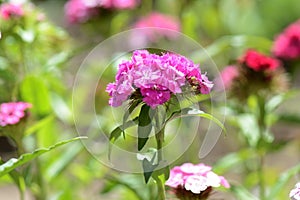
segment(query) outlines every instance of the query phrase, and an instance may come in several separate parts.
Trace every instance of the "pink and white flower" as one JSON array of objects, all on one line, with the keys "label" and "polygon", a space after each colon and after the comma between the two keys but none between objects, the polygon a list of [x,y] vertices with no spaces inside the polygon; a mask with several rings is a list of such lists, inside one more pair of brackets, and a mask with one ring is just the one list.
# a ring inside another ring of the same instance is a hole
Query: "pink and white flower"
[{"label": "pink and white flower", "polygon": [[[198,164],[186,163],[182,165],[174,167],[170,172],[170,176],[166,183],[166,185],[170,187],[174,190],[182,190],[182,189],[187,192],[189,191],[194,194],[199,194],[200,195],[210,188],[213,187],[220,187],[221,185],[226,188],[230,188],[230,185],[226,179],[222,176],[219,176],[213,172],[211,167],[203,164],[202,163]],[[207,191],[206,194],[207,196]]]},{"label": "pink and white flower", "polygon": [[294,189],[291,190],[289,196],[291,199],[292,200],[300,200],[300,182],[296,184]]}]

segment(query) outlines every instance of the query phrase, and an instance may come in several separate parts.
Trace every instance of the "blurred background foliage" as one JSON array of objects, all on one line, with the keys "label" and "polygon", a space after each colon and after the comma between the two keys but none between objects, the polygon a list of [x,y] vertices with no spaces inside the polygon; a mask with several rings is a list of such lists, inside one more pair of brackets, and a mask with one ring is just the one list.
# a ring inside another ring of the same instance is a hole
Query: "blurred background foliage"
[{"label": "blurred background foliage", "polygon": [[[265,53],[269,54],[275,37],[288,25],[300,18],[300,7],[299,0],[164,0],[141,0],[138,7],[128,10],[102,10],[99,15],[82,24],[69,24],[64,15],[64,6],[66,1],[33,0],[39,10],[34,10],[23,24],[1,24],[0,29],[3,37],[0,42],[0,102],[19,100],[27,101],[35,105],[31,110],[32,116],[25,131],[24,143],[27,150],[31,151],[39,147],[47,147],[58,141],[77,135],[73,120],[72,103],[72,86],[75,75],[83,59],[95,45],[114,34],[130,29],[139,18],[155,11],[170,15],[180,20],[182,32],[203,46],[221,71],[223,67],[235,62],[246,49],[253,48]],[[28,200],[34,196],[41,198],[41,194],[45,195],[45,199],[57,200],[76,199],[109,199],[152,200],[155,192],[153,183],[146,187],[141,175],[118,173],[101,164],[88,153],[80,143],[74,143],[40,157],[37,166],[25,166],[26,170],[22,170],[28,190]],[[211,199],[255,199],[250,193],[257,194],[257,174],[253,173],[253,149],[247,148],[236,127],[227,122],[228,133],[226,137],[221,137],[211,153],[200,161],[215,166],[216,172],[221,173],[232,183],[239,183],[229,191],[215,193]],[[276,112],[285,114],[290,113],[294,115],[284,116],[275,113],[273,117],[279,119],[279,123],[272,127],[276,143],[272,144],[272,151],[266,158],[265,182],[269,186],[275,185],[278,181],[277,177],[283,172],[299,163],[300,137],[299,117],[300,109],[298,105],[299,73],[293,81],[292,87],[298,92],[281,105]],[[100,119],[106,121],[103,129],[109,132],[115,127],[111,116],[106,115],[108,108],[108,96],[104,91],[106,84],[112,81],[115,71],[111,69],[105,72],[96,94],[96,109]],[[175,165],[185,162],[199,162],[198,154],[201,141],[205,137],[200,133],[185,153],[176,161]],[[293,186],[298,169],[291,172],[287,172],[279,179],[284,186],[279,190],[276,199],[287,199],[288,193]],[[11,185],[12,181],[8,176],[2,176],[0,186],[0,198],[18,199],[18,195],[8,194],[6,185]],[[208,59],[202,52],[194,52],[193,60],[201,63]],[[44,12],[48,20],[37,23],[37,14]],[[1,157],[10,157],[13,152],[3,152]],[[35,171],[39,171],[40,177],[34,177]],[[228,119],[236,125],[237,121]],[[252,104],[248,101],[250,110]],[[101,63],[95,63],[101,67]]]}]

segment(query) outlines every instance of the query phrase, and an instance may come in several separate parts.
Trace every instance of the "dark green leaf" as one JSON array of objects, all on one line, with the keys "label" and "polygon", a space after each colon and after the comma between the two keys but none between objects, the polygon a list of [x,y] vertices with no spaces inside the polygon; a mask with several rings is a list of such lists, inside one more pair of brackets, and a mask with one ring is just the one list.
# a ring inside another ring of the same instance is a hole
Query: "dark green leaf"
[{"label": "dark green leaf", "polygon": [[139,118],[137,117],[132,120],[128,121],[124,124],[117,127],[110,133],[109,142],[110,140],[109,149],[108,157],[110,160],[111,150],[112,150],[111,145],[121,136],[122,132],[128,128],[133,126],[137,123]]},{"label": "dark green leaf", "polygon": [[145,145],[151,132],[152,128],[152,124],[153,110],[148,105],[144,104],[141,109],[139,116],[138,131],[138,150],[140,151]]},{"label": "dark green leaf", "polygon": [[[140,100],[134,100],[136,101],[132,101],[128,109],[125,113],[123,117],[123,127],[127,121],[127,120],[130,115],[134,110],[141,102]],[[124,130],[126,129],[123,129],[123,136],[125,140],[125,135]]]},{"label": "dark green leaf", "polygon": [[78,138],[73,138],[71,139],[62,141],[57,143],[58,144],[53,145],[48,148],[42,148],[38,149],[31,153],[27,153],[22,155],[18,158],[13,158],[4,163],[5,164],[0,165],[0,177],[10,172],[20,166],[29,162],[39,156],[56,148],[65,144],[81,139],[83,139],[83,137],[76,137]]},{"label": "dark green leaf", "polygon": [[[168,180],[170,173],[170,169],[168,164],[166,160],[161,160],[163,161],[160,161],[158,166],[155,168],[158,169],[153,172],[152,176],[155,180],[160,179],[161,179],[161,180],[161,182],[163,178],[163,183],[167,180]],[[163,175],[162,179],[161,177]]]},{"label": "dark green leaf", "polygon": [[144,174],[144,178],[146,183],[148,183],[149,180],[153,172],[158,165],[158,164],[153,165],[151,161],[148,161],[145,157],[142,163]]}]

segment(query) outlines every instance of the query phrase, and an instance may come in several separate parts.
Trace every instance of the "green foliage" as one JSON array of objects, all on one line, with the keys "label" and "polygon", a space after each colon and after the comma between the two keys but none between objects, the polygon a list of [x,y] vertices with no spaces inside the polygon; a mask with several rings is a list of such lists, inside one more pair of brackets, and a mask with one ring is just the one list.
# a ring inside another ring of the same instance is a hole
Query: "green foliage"
[{"label": "green foliage", "polygon": [[6,174],[20,166],[26,164],[32,160],[43,154],[48,152],[58,147],[71,142],[81,139],[83,139],[82,137],[79,137],[71,139],[63,141],[51,146],[48,148],[42,148],[38,149],[31,153],[26,153],[22,155],[18,158],[12,158],[6,162],[0,165],[0,177]]}]

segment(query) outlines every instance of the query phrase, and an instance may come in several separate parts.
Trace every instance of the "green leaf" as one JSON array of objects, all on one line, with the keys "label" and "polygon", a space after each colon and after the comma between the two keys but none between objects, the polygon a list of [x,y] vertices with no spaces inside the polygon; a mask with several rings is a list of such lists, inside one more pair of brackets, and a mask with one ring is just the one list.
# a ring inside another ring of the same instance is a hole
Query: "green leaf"
[{"label": "green leaf", "polygon": [[290,98],[296,94],[296,92],[294,91],[290,91],[290,92],[279,94],[271,98],[266,104],[266,112],[268,113],[272,112],[277,108],[286,100],[289,98]]},{"label": "green leaf", "polygon": [[45,125],[52,121],[53,119],[54,121],[54,116],[52,115],[50,115],[40,120],[36,123],[26,128],[25,133],[25,135],[29,135],[36,132],[37,131],[44,127],[45,127]]},{"label": "green leaf", "polygon": [[250,149],[244,149],[237,152],[231,153],[223,157],[215,163],[215,164],[213,168],[216,173],[218,173],[222,174],[231,169],[235,168],[235,166],[239,165],[245,162],[245,161],[255,157],[257,155]]},{"label": "green leaf", "polygon": [[110,133],[109,141],[111,142],[109,144],[108,155],[109,160],[111,156],[112,145],[121,135],[123,131],[130,127],[135,126],[138,121],[139,118],[137,117],[132,120],[128,121],[124,124],[117,127]]},{"label": "green leaf", "polygon": [[[141,102],[140,100],[136,100],[134,101],[133,101],[130,105],[128,109],[123,116],[123,127],[124,125],[125,124],[127,120],[130,115]],[[124,128],[123,131],[123,136],[125,140]]]},{"label": "green leaf", "polygon": [[205,118],[214,122],[215,123],[226,133],[226,129],[222,122],[218,120],[218,119],[211,115],[200,110],[196,109],[187,109],[187,113],[182,113],[179,115],[177,115],[173,116],[171,120],[176,118],[181,117],[196,116]]},{"label": "green leaf", "polygon": [[251,114],[242,114],[238,116],[237,115],[236,120],[237,122],[242,132],[242,133],[246,138],[250,146],[253,147],[257,146],[261,136],[260,136],[258,124],[255,116]]},{"label": "green leaf", "polygon": [[71,144],[73,145],[69,148],[58,157],[56,159],[54,163],[53,163],[49,166],[48,167],[46,171],[45,176],[46,177],[48,182],[52,181],[53,180],[67,168],[81,151],[84,147],[81,143],[77,143],[75,144]]},{"label": "green leaf", "polygon": [[272,188],[269,194],[267,199],[275,199],[282,190],[289,180],[293,177],[297,175],[300,171],[300,164],[298,164],[285,172],[281,174],[276,183]]},{"label": "green leaf", "polygon": [[151,161],[148,161],[145,157],[142,163],[144,174],[143,172],[145,181],[147,184],[153,172],[158,165],[158,164],[153,165]]},{"label": "green leaf", "polygon": [[49,93],[44,81],[41,77],[37,77],[32,75],[29,75],[22,81],[20,89],[21,95],[23,100],[27,102],[32,103],[33,107],[31,109],[32,111],[38,113],[36,114],[43,115],[48,114],[51,110]]},{"label": "green leaf", "polygon": [[106,178],[104,179],[108,180],[108,184],[104,185],[103,189],[101,190],[101,194],[104,194],[109,192],[115,188],[119,186],[122,186],[130,191],[138,198],[136,199],[143,200],[145,199],[142,194],[141,192],[144,192],[137,190],[134,186],[136,185],[133,185],[118,177],[110,176],[108,175],[104,177]]},{"label": "green leaf", "polygon": [[140,151],[145,145],[149,138],[148,138],[151,132],[152,128],[152,123],[153,114],[154,114],[152,109],[148,105],[144,104],[141,109],[139,116],[138,131],[138,150]]},{"label": "green leaf", "polygon": [[159,179],[164,182],[163,183],[167,180],[168,180],[170,173],[170,168],[166,160],[162,160],[158,163],[160,164],[156,167],[158,169],[154,171],[152,175],[152,176],[155,180]]},{"label": "green leaf", "polygon": [[246,200],[258,200],[258,198],[257,198],[248,191],[247,189],[240,185],[231,185],[230,189],[232,192],[237,198],[237,199]]},{"label": "green leaf", "polygon": [[39,156],[52,150],[56,148],[65,144],[85,138],[86,137],[78,137],[63,141],[56,143],[58,144],[53,145],[48,148],[42,148],[38,149],[31,153],[27,153],[23,154],[18,158],[12,158],[0,166],[0,177],[10,172],[18,167],[27,163]]}]

